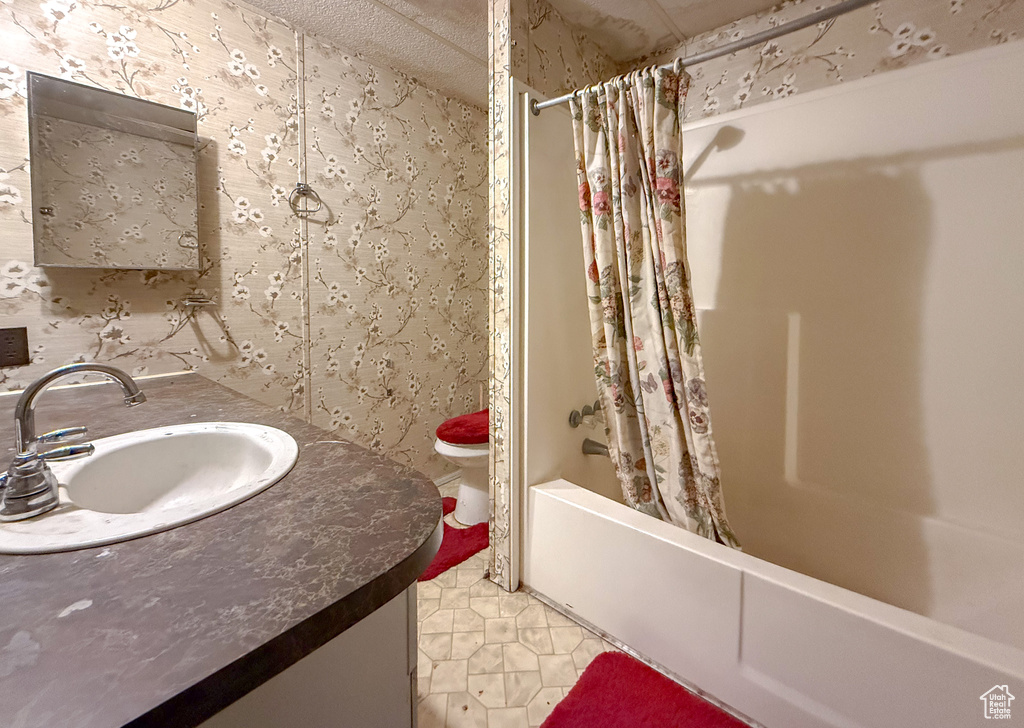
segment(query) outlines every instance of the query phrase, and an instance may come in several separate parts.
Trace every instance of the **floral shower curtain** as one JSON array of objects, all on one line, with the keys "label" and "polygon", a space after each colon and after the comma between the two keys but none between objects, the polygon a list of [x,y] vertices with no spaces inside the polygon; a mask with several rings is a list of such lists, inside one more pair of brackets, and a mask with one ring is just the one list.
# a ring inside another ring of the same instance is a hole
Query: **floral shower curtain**
[{"label": "floral shower curtain", "polygon": [[578,172],[581,219],[597,383],[607,420],[609,449],[627,502],[634,508],[730,546],[740,546],[726,519],[719,477],[719,463],[712,435],[686,252],[682,186],[680,121],[689,78],[679,66],[669,70],[648,68],[577,93],[571,101]]}]

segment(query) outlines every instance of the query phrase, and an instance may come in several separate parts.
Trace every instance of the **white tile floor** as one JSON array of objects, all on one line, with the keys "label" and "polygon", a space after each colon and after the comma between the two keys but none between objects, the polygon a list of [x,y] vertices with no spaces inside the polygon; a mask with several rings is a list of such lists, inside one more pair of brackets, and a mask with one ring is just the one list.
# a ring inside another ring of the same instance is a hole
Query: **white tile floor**
[{"label": "white tile floor", "polygon": [[508,594],[484,577],[487,552],[483,552],[418,587],[419,653],[418,671],[418,728],[530,728],[540,725],[597,654],[616,648],[525,592]]}]

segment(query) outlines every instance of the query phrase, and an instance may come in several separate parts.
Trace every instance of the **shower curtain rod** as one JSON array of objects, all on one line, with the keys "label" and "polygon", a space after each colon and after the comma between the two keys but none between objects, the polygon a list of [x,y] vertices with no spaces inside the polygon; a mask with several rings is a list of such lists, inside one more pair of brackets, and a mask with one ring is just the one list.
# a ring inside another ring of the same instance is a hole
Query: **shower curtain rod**
[{"label": "shower curtain rod", "polygon": [[[832,6],[810,14],[801,18],[766,30],[756,34],[692,56],[678,59],[684,67],[701,63],[753,46],[789,33],[839,16],[878,0],[846,0]],[[530,108],[533,115],[538,116],[541,110],[567,102],[574,96],[574,92],[541,102],[531,99]],[[660,69],[671,69],[677,61],[659,66]]]}]

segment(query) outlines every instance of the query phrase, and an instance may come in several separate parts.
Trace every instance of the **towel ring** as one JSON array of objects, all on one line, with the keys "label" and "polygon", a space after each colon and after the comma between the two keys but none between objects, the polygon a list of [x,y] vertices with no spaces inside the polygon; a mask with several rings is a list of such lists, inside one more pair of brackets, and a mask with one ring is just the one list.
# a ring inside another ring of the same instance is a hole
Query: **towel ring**
[{"label": "towel ring", "polygon": [[[297,182],[295,187],[290,194],[288,200],[289,205],[295,214],[301,217],[318,212],[322,209],[323,205],[322,200],[316,191],[309,185],[303,182]],[[316,204],[314,208],[304,207],[300,208],[298,202],[299,198],[310,198],[314,200]]]}]

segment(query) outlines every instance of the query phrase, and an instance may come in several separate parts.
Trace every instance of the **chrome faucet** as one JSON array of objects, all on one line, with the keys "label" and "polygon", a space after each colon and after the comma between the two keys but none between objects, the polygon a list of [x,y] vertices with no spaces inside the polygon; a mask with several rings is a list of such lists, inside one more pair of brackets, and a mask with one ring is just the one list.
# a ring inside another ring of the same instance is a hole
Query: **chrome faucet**
[{"label": "chrome faucet", "polygon": [[[145,395],[130,376],[116,367],[97,363],[77,363],[55,369],[34,382],[25,389],[18,401],[15,411],[16,455],[7,472],[0,477],[2,500],[0,507],[0,521],[18,521],[40,515],[56,507],[59,501],[57,481],[46,461],[70,460],[92,455],[95,446],[89,444],[65,445],[87,435],[87,428],[82,426],[59,429],[39,436],[35,435],[35,404],[39,396],[56,381],[68,375],[83,373],[100,374],[118,383],[122,388],[125,406],[135,406],[146,401]],[[45,446],[58,445],[52,449]]]}]

